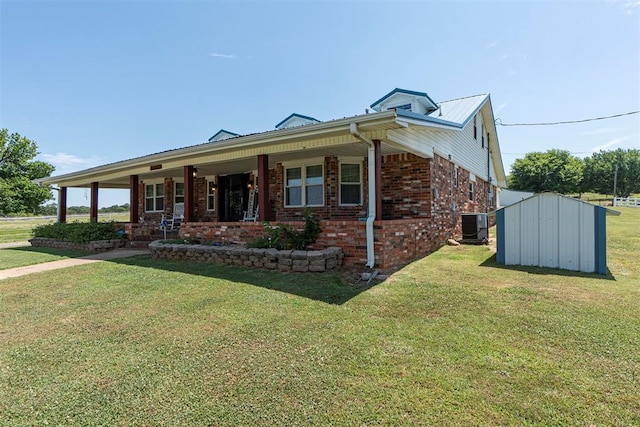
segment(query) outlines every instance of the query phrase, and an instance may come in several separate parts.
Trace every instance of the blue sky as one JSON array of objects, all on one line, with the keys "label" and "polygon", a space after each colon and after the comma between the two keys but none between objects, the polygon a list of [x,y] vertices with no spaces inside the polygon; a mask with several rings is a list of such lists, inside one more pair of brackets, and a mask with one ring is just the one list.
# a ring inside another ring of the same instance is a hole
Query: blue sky
[{"label": "blue sky", "polygon": [[[266,131],[293,112],[325,120],[360,114],[374,101],[396,87],[426,92],[437,101],[490,92],[496,117],[504,123],[531,123],[586,119],[640,110],[640,0],[543,2],[535,1],[410,2],[392,1],[291,2],[153,1],[0,1],[0,126],[37,141],[41,159],[56,165],[55,175],[170,149],[202,143],[221,128],[241,134]],[[505,168],[528,152],[560,148],[583,157],[601,149],[640,148],[640,114],[613,119],[549,127],[497,127]],[[100,207],[128,202],[128,192],[100,190]],[[88,205],[87,193],[82,189],[69,192],[69,205]]]}]

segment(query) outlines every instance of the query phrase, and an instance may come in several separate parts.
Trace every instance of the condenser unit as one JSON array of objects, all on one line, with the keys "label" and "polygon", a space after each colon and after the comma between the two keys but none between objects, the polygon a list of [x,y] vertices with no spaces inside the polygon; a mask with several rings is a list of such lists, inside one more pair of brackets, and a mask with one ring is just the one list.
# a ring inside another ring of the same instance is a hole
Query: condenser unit
[{"label": "condenser unit", "polygon": [[487,242],[488,238],[488,217],[486,213],[461,213],[462,229],[462,236],[463,234],[462,242],[477,243]]}]

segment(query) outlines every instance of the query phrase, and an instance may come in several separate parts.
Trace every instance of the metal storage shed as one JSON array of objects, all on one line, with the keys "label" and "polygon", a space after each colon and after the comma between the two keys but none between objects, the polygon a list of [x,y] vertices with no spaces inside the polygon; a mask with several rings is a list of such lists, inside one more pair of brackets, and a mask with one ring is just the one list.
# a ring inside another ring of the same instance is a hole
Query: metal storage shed
[{"label": "metal storage shed", "polygon": [[606,253],[606,214],[620,215],[620,212],[554,193],[542,193],[496,211],[497,257],[498,264],[510,265],[537,266],[603,274],[607,274]]}]

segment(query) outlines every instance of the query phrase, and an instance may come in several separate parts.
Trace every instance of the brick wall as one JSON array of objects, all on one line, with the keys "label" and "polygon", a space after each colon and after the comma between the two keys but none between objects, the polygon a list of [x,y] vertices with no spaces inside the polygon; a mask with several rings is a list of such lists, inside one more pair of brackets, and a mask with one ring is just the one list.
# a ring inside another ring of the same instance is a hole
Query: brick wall
[{"label": "brick wall", "polygon": [[[363,185],[362,183],[363,195],[362,206],[341,206],[339,201],[340,175],[339,171],[340,163],[338,157],[325,157],[323,165],[324,169],[324,206],[318,207],[309,207],[320,219],[343,220],[354,220],[367,215],[367,168],[367,163],[363,157],[361,165]],[[279,162],[274,169],[270,170],[270,186],[269,190],[271,219],[277,221],[292,221],[303,220],[306,207],[285,207],[284,193],[285,183],[285,167]]]},{"label": "brick wall", "polygon": [[[445,244],[448,238],[461,237],[460,214],[470,212],[486,212],[488,208],[488,192],[491,185],[479,177],[475,176],[473,201],[469,196],[470,173],[444,157],[437,155],[432,159],[426,159],[407,153],[383,157],[382,176],[383,220],[374,222],[374,243],[377,267],[386,270],[394,269],[410,261],[427,255]],[[319,249],[335,246],[343,248],[344,254],[343,264],[364,267],[367,259],[365,221],[358,220],[367,216],[367,158],[362,158],[363,202],[362,206],[348,207],[339,205],[339,158],[331,156],[324,158],[324,206],[309,208],[321,218],[322,232],[315,246]],[[181,237],[220,242],[246,243],[264,235],[264,228],[261,223],[217,222],[218,212],[207,212],[206,207],[206,180],[198,177],[194,183],[196,194],[196,216],[201,222],[183,224],[180,230]],[[280,163],[273,169],[269,170],[269,186],[271,223],[290,222],[295,228],[303,229],[304,208],[284,208],[284,166]],[[169,200],[173,201],[173,180],[165,179],[165,205],[169,214]],[[144,187],[141,183],[141,202],[144,206]],[[495,188],[493,188],[493,200],[495,205]]]},{"label": "brick wall", "polygon": [[430,160],[408,153],[384,156],[382,166],[382,202],[383,206],[382,219],[429,218],[431,206],[431,187]]}]

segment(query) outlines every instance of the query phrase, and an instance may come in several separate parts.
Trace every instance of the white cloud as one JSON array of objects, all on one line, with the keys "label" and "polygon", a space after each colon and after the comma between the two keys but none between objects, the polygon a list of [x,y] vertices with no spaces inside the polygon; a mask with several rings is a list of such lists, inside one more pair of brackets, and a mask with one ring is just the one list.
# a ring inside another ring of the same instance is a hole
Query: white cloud
[{"label": "white cloud", "polygon": [[208,54],[212,57],[227,59],[237,59],[237,56],[232,54],[214,53],[216,52]]},{"label": "white cloud", "polygon": [[497,106],[494,110],[494,115],[501,111],[503,109],[509,104],[510,100],[510,99],[506,101]]},{"label": "white cloud", "polygon": [[43,153],[38,156],[41,160],[52,164],[56,167],[55,174],[58,175],[72,172],[83,169],[94,167],[104,163],[103,159],[100,157],[95,155],[88,158],[82,158],[75,155],[62,152],[59,152],[54,154]]},{"label": "white cloud", "polygon": [[640,0],[630,0],[632,1],[628,1],[624,2],[622,8],[625,14],[630,15],[632,15],[636,12],[633,10],[640,7]]},{"label": "white cloud", "polygon": [[494,42],[487,43],[485,46],[486,49],[491,49],[497,46],[498,42],[496,41],[492,41]]},{"label": "white cloud", "polygon": [[612,139],[601,145],[592,148],[590,152],[598,152],[602,150],[606,150],[608,148],[621,143],[630,138],[631,137],[627,136],[625,137],[621,137]]}]

